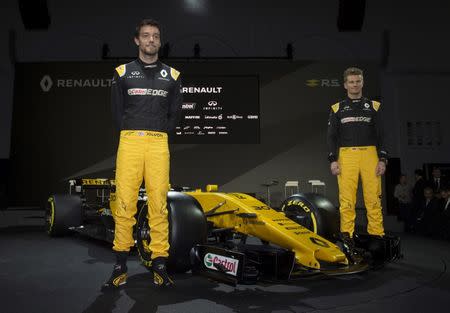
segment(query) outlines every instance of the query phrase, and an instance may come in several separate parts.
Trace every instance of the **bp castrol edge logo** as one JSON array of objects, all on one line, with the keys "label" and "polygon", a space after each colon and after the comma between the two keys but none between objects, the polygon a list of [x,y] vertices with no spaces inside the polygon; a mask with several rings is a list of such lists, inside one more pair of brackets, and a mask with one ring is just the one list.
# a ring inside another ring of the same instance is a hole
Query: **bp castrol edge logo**
[{"label": "bp castrol edge logo", "polygon": [[217,270],[217,268],[213,265],[219,263],[227,269],[227,274],[230,274],[234,276],[237,276],[237,272],[238,268],[239,260],[218,255],[211,253],[207,253],[204,258],[204,264],[207,268],[215,270]]}]

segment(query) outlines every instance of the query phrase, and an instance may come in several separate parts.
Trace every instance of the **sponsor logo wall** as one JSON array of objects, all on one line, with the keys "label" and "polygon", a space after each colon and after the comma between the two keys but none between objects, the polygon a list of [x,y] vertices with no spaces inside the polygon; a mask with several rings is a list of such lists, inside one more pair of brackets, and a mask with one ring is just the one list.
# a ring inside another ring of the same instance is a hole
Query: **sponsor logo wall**
[{"label": "sponsor logo wall", "polygon": [[184,101],[182,108],[183,117],[176,129],[176,137],[174,142],[179,143],[259,143],[260,128],[259,109],[259,82],[256,76],[215,77],[184,78],[182,90]]}]

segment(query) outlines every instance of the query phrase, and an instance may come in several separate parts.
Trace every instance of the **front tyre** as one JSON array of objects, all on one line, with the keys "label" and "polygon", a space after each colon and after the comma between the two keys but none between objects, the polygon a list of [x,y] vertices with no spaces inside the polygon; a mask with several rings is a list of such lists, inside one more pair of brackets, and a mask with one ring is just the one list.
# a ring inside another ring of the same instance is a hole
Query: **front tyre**
[{"label": "front tyre", "polygon": [[70,227],[80,226],[82,223],[82,202],[80,197],[76,195],[64,195],[59,194],[55,195],[51,195],[48,199],[46,206],[45,221],[46,232],[51,236],[61,236],[70,233]]},{"label": "front tyre", "polygon": [[336,236],[340,231],[340,219],[339,210],[326,198],[321,195],[313,193],[306,193],[304,194],[296,194],[291,196],[284,201],[282,205],[282,210],[287,217],[317,234],[333,242],[336,241]]},{"label": "front tyre", "polygon": [[[204,243],[207,236],[207,223],[200,205],[196,199],[186,194],[179,192],[169,191],[167,200],[169,227],[169,240],[170,246],[167,264],[168,269],[173,272],[185,272],[191,269],[190,252],[193,247],[197,244]],[[136,234],[136,245],[142,262],[147,268],[151,268],[151,253],[148,248],[151,238],[147,215],[147,205],[144,204],[139,213],[137,221]]]}]

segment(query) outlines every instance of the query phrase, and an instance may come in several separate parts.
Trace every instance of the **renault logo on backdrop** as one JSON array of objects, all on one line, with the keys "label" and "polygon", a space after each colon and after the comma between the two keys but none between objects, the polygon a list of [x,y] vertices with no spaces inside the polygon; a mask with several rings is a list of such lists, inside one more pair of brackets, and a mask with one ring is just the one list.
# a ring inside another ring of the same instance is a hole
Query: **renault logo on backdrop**
[{"label": "renault logo on backdrop", "polygon": [[340,87],[340,84],[338,79],[308,79],[310,80],[306,80],[306,86],[311,87]]},{"label": "renault logo on backdrop", "polygon": [[107,87],[111,87],[112,79],[104,79],[100,78],[88,79],[53,79],[48,75],[44,75],[40,81],[40,86],[43,92],[49,92],[52,87],[57,88],[88,88]]},{"label": "renault logo on backdrop", "polygon": [[50,76],[48,75],[44,75],[40,82],[41,89],[45,92],[48,92],[51,88],[53,84],[53,82]]}]

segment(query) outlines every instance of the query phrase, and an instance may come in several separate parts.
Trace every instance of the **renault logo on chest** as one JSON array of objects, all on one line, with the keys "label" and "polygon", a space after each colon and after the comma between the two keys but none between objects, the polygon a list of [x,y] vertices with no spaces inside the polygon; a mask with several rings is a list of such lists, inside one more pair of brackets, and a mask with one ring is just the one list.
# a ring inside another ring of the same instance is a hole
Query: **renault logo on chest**
[{"label": "renault logo on chest", "polygon": [[164,69],[160,71],[161,76],[165,78],[168,74],[166,70]]}]

